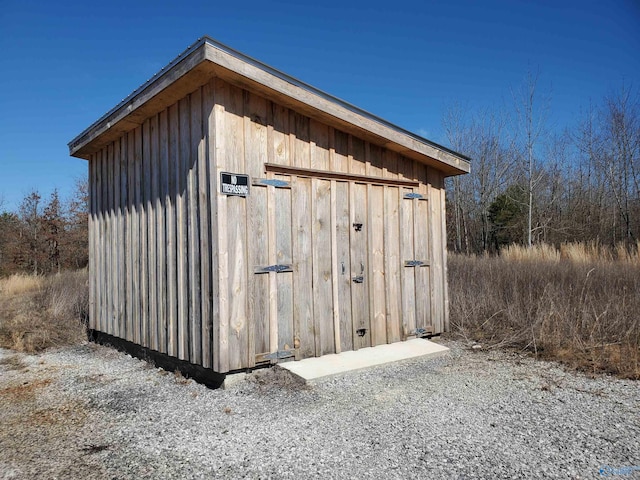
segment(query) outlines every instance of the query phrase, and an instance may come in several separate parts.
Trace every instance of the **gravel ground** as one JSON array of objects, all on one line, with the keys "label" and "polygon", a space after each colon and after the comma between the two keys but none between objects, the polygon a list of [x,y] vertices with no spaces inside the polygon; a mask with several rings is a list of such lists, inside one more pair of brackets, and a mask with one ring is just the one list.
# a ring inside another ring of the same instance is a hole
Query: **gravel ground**
[{"label": "gravel ground", "polygon": [[334,378],[310,387],[298,384],[281,369],[258,370],[228,390],[212,390],[106,347],[90,344],[29,356],[0,349],[0,478],[136,478],[454,478],[590,478],[608,476],[640,479],[640,383],[601,376],[593,378],[567,371],[558,365],[507,352],[471,350],[456,342],[443,342],[452,349],[449,356],[390,365]]}]

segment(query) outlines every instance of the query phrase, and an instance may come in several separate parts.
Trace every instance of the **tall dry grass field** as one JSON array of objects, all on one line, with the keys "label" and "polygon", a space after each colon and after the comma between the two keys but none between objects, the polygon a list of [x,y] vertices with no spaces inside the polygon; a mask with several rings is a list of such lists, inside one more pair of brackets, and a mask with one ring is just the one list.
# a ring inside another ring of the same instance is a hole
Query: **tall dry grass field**
[{"label": "tall dry grass field", "polygon": [[88,276],[86,270],[71,272],[65,272],[47,277],[17,274],[0,280],[0,347],[29,352],[35,352],[46,348],[78,343],[86,338],[86,323],[88,311]]},{"label": "tall dry grass field", "polygon": [[595,372],[607,372],[628,378],[640,379],[640,260],[637,251],[599,249],[588,245],[567,245],[556,252],[551,246],[530,250],[514,247],[498,257],[472,257],[457,255],[449,255],[450,316],[453,333],[484,344],[489,347],[510,346],[526,349],[539,356],[559,360],[578,368]]}]

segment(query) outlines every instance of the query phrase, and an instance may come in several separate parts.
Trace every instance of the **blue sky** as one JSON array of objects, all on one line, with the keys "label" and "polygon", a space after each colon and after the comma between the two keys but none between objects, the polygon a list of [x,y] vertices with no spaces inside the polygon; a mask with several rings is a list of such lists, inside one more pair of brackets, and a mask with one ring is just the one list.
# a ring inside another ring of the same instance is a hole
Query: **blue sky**
[{"label": "blue sky", "polygon": [[146,1],[74,2],[68,1],[0,0],[0,49],[3,61],[0,82],[0,193],[5,209],[14,210],[28,191],[34,187],[47,197],[55,187],[65,196],[71,192],[75,179],[86,174],[86,161],[69,157],[67,143],[202,35],[208,35],[259,60],[416,133],[446,145],[441,126],[442,111],[456,101],[475,109],[509,103],[512,90],[522,83],[529,69],[540,70],[539,85],[550,92],[550,124],[559,129],[576,121],[582,108],[625,84],[640,88],[640,0],[579,1],[545,0],[530,2],[501,0],[395,1],[324,1],[307,5],[304,1]]}]

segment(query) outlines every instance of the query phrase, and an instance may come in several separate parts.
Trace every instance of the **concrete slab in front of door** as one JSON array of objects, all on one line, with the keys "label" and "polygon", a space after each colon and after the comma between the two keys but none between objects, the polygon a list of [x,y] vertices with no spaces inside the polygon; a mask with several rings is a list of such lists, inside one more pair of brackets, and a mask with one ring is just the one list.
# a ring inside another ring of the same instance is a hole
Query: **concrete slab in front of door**
[{"label": "concrete slab in front of door", "polygon": [[444,346],[425,339],[414,339],[406,341],[366,348],[355,351],[348,351],[337,354],[332,354],[279,364],[279,367],[287,370],[302,379],[307,383],[313,383],[328,377],[366,368],[422,357],[435,357],[447,354],[449,349]]}]

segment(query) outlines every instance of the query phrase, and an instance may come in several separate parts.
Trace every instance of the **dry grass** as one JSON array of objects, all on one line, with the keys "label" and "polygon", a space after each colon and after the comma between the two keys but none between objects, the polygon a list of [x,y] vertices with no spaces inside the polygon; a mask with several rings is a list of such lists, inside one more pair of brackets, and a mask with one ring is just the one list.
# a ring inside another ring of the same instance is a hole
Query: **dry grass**
[{"label": "dry grass", "polygon": [[42,288],[44,277],[40,276],[21,274],[16,274],[4,279],[0,279],[0,295],[7,296],[14,296],[26,293],[39,291]]},{"label": "dry grass", "polygon": [[609,372],[628,378],[640,379],[640,264],[636,250],[624,256],[620,252],[600,251],[589,246],[564,246],[559,255],[554,256],[541,249],[539,258],[535,259],[535,251],[520,255],[509,254],[498,257],[466,257],[452,254],[449,258],[450,310],[452,331],[471,340],[478,341],[489,347],[512,346],[527,349],[539,356],[560,360],[578,368],[595,372]]},{"label": "dry grass", "polygon": [[631,264],[640,266],[640,240],[634,245],[630,247],[623,243],[619,243],[613,248],[594,242],[578,242],[561,244],[559,248],[546,244],[537,244],[529,248],[519,245],[510,245],[500,251],[500,257],[508,260],[536,262],[542,261],[559,263],[562,259],[578,263],[603,263],[614,262]]},{"label": "dry grass", "polygon": [[47,277],[15,275],[0,281],[0,347],[26,352],[36,352],[47,348],[77,343],[87,338],[85,326],[88,309],[88,279],[86,270],[72,272],[65,272]]},{"label": "dry grass", "polygon": [[560,261],[560,253],[554,246],[543,244],[534,245],[531,249],[520,245],[515,245],[510,245],[501,251],[501,255],[504,259],[516,261],[531,261],[536,262],[541,260],[555,262]]},{"label": "dry grass", "polygon": [[612,262],[625,263],[640,266],[640,240],[630,247],[622,243],[617,244],[615,248],[606,247],[595,242],[585,242],[562,244],[560,248],[561,257],[574,262],[585,263],[593,263]]},{"label": "dry grass", "polygon": [[597,243],[595,242],[579,243],[572,243],[562,244],[560,248],[560,252],[562,259],[580,263],[599,262],[603,261],[606,262],[613,261],[613,257],[610,249],[606,249]]}]

